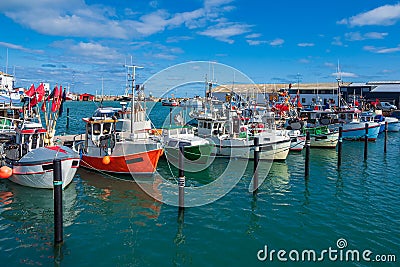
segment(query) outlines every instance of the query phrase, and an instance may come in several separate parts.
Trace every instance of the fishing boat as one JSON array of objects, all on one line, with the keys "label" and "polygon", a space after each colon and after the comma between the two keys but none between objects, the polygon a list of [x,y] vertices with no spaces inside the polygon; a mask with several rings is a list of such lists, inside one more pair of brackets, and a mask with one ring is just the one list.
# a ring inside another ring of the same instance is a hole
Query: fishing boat
[{"label": "fishing boat", "polygon": [[[81,153],[81,166],[86,168],[109,173],[130,174],[151,174],[155,172],[160,157],[163,153],[161,143],[155,138],[151,134],[152,129],[150,120],[146,119],[146,109],[132,96],[131,103],[131,107],[127,109],[126,102],[121,102],[121,108],[102,107],[98,108],[90,118],[82,118],[86,125],[85,141],[75,144],[75,149]],[[131,88],[137,88],[133,83]],[[133,78],[135,66],[133,66]]]},{"label": "fishing boat", "polygon": [[302,151],[305,145],[306,137],[300,130],[286,130],[288,135],[289,135],[291,142],[290,147],[290,151]]},{"label": "fishing boat", "polygon": [[80,162],[79,154],[65,146],[53,145],[45,145],[47,130],[43,128],[41,123],[29,121],[25,121],[17,127],[16,131],[15,140],[8,142],[3,145],[4,157],[4,161],[8,167],[12,168],[12,175],[8,178],[14,182],[21,185],[37,188],[44,188],[53,189],[53,170],[54,172],[53,159],[61,159],[62,181],[62,187],[64,188],[70,184],[75,174]]},{"label": "fishing boat", "polygon": [[290,151],[302,151],[305,145],[306,137],[302,132],[302,130],[304,127],[304,121],[299,120],[297,117],[295,118],[292,117],[285,120],[285,122],[282,127],[286,129],[281,131],[286,131],[287,135],[289,135],[289,136],[291,140]]},{"label": "fishing boat", "polygon": [[374,121],[380,123],[380,129],[379,131],[380,133],[384,131],[386,126],[385,127],[387,121],[387,130],[391,132],[398,132],[400,129],[400,123],[398,118],[392,117],[383,116],[381,111],[376,110],[375,113],[374,117]]},{"label": "fishing boat", "polygon": [[179,103],[174,99],[163,99],[161,103],[162,103],[162,106],[169,106],[174,107],[179,106]]},{"label": "fishing boat", "polygon": [[206,138],[211,138],[217,149],[217,155],[227,157],[250,159],[254,159],[254,141],[256,137],[259,139],[260,151],[260,159],[269,160],[286,160],[289,150],[291,141],[289,135],[278,133],[274,128],[274,121],[267,121],[267,117],[263,117],[264,122],[243,118],[239,116],[234,116],[229,119],[225,117],[216,118],[206,114],[196,117],[198,124],[198,136]]},{"label": "fishing boat", "polygon": [[[86,124],[85,142],[77,144],[77,150],[81,152],[82,159],[81,166],[91,169],[110,173],[133,174],[139,173],[150,174],[155,172],[159,158],[162,155],[163,151],[160,143],[150,138],[149,130],[151,129],[150,121],[144,120],[144,116],[139,114],[146,111],[135,110],[135,116],[137,120],[130,123],[130,110],[117,110],[113,108],[99,108],[92,117],[82,119]],[[132,124],[132,133],[130,130]]]},{"label": "fishing boat", "polygon": [[320,127],[304,128],[303,131],[305,135],[308,131],[310,134],[310,147],[321,148],[335,148],[338,142],[339,134],[337,131],[330,130],[327,126],[318,126]]},{"label": "fishing boat", "polygon": [[[343,129],[343,139],[348,140],[362,140],[366,138],[370,141],[375,141],[379,133],[380,125],[378,122],[374,122],[373,117],[366,113],[362,114],[361,110],[355,109],[350,109],[346,110],[338,111],[338,116],[339,124],[331,124],[329,128],[335,127],[336,129],[341,125]],[[368,124],[368,136],[366,133],[366,124]]]},{"label": "fishing boat", "polygon": [[193,127],[189,126],[170,126],[162,129],[162,141],[165,152],[165,155],[170,162],[171,160],[175,161],[178,159],[180,146],[184,145],[184,157],[191,161],[195,161],[198,163],[204,163],[209,160],[214,148],[213,144],[211,144],[209,140],[199,137],[194,134]]}]

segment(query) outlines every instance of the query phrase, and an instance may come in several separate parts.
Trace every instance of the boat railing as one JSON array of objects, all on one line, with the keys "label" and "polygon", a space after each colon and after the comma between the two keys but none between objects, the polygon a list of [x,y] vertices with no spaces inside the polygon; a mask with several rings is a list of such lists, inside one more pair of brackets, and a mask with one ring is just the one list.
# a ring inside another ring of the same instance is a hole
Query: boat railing
[{"label": "boat railing", "polygon": [[0,115],[0,132],[13,132],[18,124],[23,122],[22,120],[18,119],[11,118],[7,117],[1,117]]}]

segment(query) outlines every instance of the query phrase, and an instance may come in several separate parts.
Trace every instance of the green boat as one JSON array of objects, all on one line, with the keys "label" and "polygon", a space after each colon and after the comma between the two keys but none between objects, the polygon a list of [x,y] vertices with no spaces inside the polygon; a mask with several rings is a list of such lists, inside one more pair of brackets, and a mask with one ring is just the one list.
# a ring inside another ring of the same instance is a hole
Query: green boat
[{"label": "green boat", "polygon": [[319,126],[317,127],[305,128],[304,127],[303,132],[305,135],[308,131],[310,134],[310,146],[312,147],[325,148],[335,148],[338,142],[338,139],[339,135],[338,131],[333,131],[326,126]]},{"label": "green boat", "polygon": [[178,126],[174,127],[162,128],[162,141],[165,151],[165,155],[169,161],[177,161],[179,154],[179,147],[184,145],[184,155],[185,159],[196,163],[203,164],[209,161],[209,157],[214,154],[214,147],[209,140],[194,135],[193,128],[189,126]]}]

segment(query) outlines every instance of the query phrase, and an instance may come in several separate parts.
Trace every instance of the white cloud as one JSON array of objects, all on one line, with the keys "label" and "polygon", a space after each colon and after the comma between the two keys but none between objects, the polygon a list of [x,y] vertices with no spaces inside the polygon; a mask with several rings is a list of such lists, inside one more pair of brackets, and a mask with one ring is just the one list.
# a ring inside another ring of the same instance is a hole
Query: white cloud
[{"label": "white cloud", "polygon": [[203,31],[199,32],[200,35],[202,35],[214,38],[221,41],[226,42],[230,44],[234,43],[233,37],[244,34],[249,32],[251,27],[250,25],[237,23],[227,22],[222,22],[214,26],[209,27],[209,28]]},{"label": "white cloud", "polygon": [[76,43],[71,40],[65,40],[63,41],[58,41],[53,43],[52,46],[63,49],[70,52],[71,54],[75,56],[89,58],[95,60],[113,60],[124,57],[114,49],[94,42],[82,42]]},{"label": "white cloud", "polygon": [[181,41],[186,41],[194,39],[192,38],[194,37],[186,36],[171,36],[167,38],[166,42],[169,43],[177,43]]},{"label": "white cloud", "polygon": [[279,46],[283,44],[284,42],[284,40],[279,38],[278,38],[274,40],[269,42],[270,45],[273,46]]},{"label": "white cloud", "polygon": [[258,40],[254,40],[248,39],[250,40],[246,40],[249,45],[254,46],[269,43],[266,41]]},{"label": "white cloud", "polygon": [[341,37],[335,37],[333,38],[334,40],[330,43],[333,45],[339,46],[343,46],[343,42],[341,41]]},{"label": "white cloud", "polygon": [[255,33],[247,35],[246,34],[246,38],[250,39],[257,38],[261,37],[261,34]]},{"label": "white cloud", "polygon": [[400,43],[397,47],[389,48],[380,47],[370,46],[364,46],[363,49],[370,52],[380,54],[387,54],[391,53],[400,52]]},{"label": "white cloud", "polygon": [[347,19],[343,19],[337,22],[339,24],[346,24],[353,27],[355,26],[378,25],[388,26],[389,25],[394,25],[400,18],[400,3],[392,5],[385,5],[374,9],[351,17]]},{"label": "white cloud", "polygon": [[353,78],[357,78],[358,76],[357,74],[348,72],[339,72],[341,73],[336,72],[334,73],[332,73],[331,76],[338,77]]},{"label": "white cloud", "polygon": [[298,46],[301,47],[312,47],[316,44],[312,43],[299,43]]},{"label": "white cloud", "polygon": [[345,34],[345,38],[350,41],[358,41],[370,39],[384,39],[388,34],[389,33],[371,32],[370,32],[362,34],[359,32],[350,32]]},{"label": "white cloud", "polygon": [[[160,9],[140,16],[136,10],[129,8],[124,8],[122,14],[117,14],[115,8],[99,5],[88,4],[83,0],[38,0],[32,1],[20,0],[0,1],[0,13],[4,13],[8,17],[18,23],[36,31],[42,34],[49,35],[69,37],[92,37],[126,39],[149,36],[166,30],[171,28],[184,26],[190,29],[203,28],[208,26],[206,24],[218,22],[218,24],[200,32],[205,35],[227,42],[234,42],[230,37],[249,32],[249,26],[245,24],[237,22],[227,22],[223,14],[236,8],[230,4],[234,0],[205,0],[202,7],[190,11],[170,14],[167,10]],[[153,0],[148,4],[154,8],[158,8],[160,4],[157,0]],[[213,35],[216,31],[222,34],[220,37]]]},{"label": "white cloud", "polygon": [[325,61],[324,66],[331,68],[336,68],[336,65],[332,63],[328,62],[326,62]]},{"label": "white cloud", "polygon": [[0,46],[1,46],[12,49],[26,52],[31,53],[38,54],[42,54],[45,52],[42,50],[36,50],[27,48],[23,46],[10,43],[4,42],[0,42]]},{"label": "white cloud", "polygon": [[301,59],[300,58],[299,63],[307,64],[310,63],[310,60],[306,59]]}]

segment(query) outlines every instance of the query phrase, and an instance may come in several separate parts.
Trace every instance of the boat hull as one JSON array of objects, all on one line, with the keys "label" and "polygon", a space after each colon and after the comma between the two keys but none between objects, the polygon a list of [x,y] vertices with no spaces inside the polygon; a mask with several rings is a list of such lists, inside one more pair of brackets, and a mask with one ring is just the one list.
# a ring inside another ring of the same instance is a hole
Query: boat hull
[{"label": "boat hull", "polygon": [[[53,159],[51,158],[41,159],[34,156],[38,154],[35,150],[22,157],[19,161],[12,163],[13,172],[12,176],[9,178],[11,181],[21,185],[37,188],[42,188],[53,189],[53,178],[54,172]],[[62,183],[62,188],[64,188],[71,183],[79,165],[80,159],[78,154],[67,152],[65,147],[61,150],[66,152],[61,159]],[[36,150],[43,150],[41,151],[48,149],[43,147]]]},{"label": "boat hull", "polygon": [[[343,129],[342,133],[343,139],[348,140],[364,140],[366,135],[365,128],[365,123],[345,123],[347,124],[343,124]],[[369,123],[368,130],[368,137],[367,137],[369,141],[375,141],[379,133],[380,128],[380,124],[378,123]]]},{"label": "boat hull", "polygon": [[[217,155],[225,157],[229,157],[249,159],[251,160],[254,159],[254,145],[252,140],[241,139],[233,139],[229,140],[219,140],[219,143],[216,143],[217,151]],[[286,159],[289,152],[291,142],[289,137],[287,138],[280,138],[277,136],[274,141],[269,141],[265,143],[260,142],[260,160],[274,160],[281,161]]]},{"label": "boat hull", "polygon": [[157,149],[153,150],[147,151],[131,154],[123,155],[108,155],[109,159],[109,163],[104,165],[103,160],[105,156],[93,156],[85,154],[82,154],[81,166],[90,169],[105,172],[111,173],[128,174],[151,174],[155,172],[160,157],[163,153],[163,149]]},{"label": "boat hull", "polygon": [[[209,144],[204,144],[206,145],[202,145],[188,146],[190,147],[185,146],[184,151],[184,157],[189,160],[193,161],[204,162],[202,161],[207,162],[207,161],[213,150],[213,146]],[[164,147],[165,151],[165,155],[168,160],[168,157],[172,157],[174,159],[178,159],[179,153],[179,148],[165,146],[167,147]]]},{"label": "boat hull", "polygon": [[338,132],[335,132],[331,133],[327,133],[319,135],[311,135],[310,138],[310,147],[319,148],[336,148],[337,143],[338,143],[339,134]]}]

